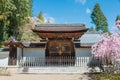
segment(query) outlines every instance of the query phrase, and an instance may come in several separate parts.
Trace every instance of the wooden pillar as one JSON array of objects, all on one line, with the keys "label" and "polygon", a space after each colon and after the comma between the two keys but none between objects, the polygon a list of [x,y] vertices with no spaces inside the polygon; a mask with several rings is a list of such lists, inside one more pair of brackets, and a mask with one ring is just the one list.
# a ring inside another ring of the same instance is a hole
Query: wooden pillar
[{"label": "wooden pillar", "polygon": [[24,49],[22,47],[22,58],[23,60],[23,56],[24,50],[23,52]]},{"label": "wooden pillar", "polygon": [[9,60],[8,58],[9,62],[8,60],[8,65],[16,65],[17,59],[17,47],[13,46],[15,45],[10,45],[9,50],[10,48],[9,55]]}]

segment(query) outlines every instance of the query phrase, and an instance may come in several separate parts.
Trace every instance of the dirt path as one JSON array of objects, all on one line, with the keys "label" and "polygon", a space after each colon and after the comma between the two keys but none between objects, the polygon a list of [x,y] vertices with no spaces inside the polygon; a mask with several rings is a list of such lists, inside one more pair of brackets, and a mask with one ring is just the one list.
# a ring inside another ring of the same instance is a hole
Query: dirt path
[{"label": "dirt path", "polygon": [[9,71],[11,75],[12,76],[0,76],[0,80],[92,80],[94,79],[89,79],[91,78],[87,75],[83,74],[18,74],[15,69],[10,69],[10,71]]},{"label": "dirt path", "polygon": [[[0,80],[90,80],[90,77],[86,76],[88,75],[76,74],[13,74],[10,76],[0,76]],[[91,80],[92,80],[92,79],[91,78]]]}]

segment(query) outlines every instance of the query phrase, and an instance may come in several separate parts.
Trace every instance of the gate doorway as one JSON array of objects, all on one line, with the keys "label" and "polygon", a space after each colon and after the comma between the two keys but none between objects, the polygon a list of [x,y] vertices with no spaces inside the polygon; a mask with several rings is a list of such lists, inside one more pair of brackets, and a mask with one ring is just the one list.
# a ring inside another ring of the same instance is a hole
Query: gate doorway
[{"label": "gate doorway", "polygon": [[64,61],[63,57],[67,57],[65,58],[69,57],[70,58],[71,56],[72,60],[73,61],[68,62],[71,64],[72,62],[74,65],[75,61],[75,53],[74,44],[72,40],[50,40],[47,42],[46,49],[46,53],[45,51],[46,57],[46,63],[48,64],[52,64],[52,62],[47,60],[51,58],[52,59],[53,59],[57,57],[57,62],[53,64],[61,64],[65,63],[65,59]]},{"label": "gate doorway", "polygon": [[[64,63],[64,59],[63,61],[62,57],[71,57],[75,58],[75,54],[74,41],[75,40],[79,39],[88,29],[84,27],[86,26],[83,24],[78,25],[80,24],[47,24],[49,25],[43,24],[44,25],[39,24],[41,25],[36,25],[32,31],[38,34],[40,38],[45,39],[46,39],[46,43],[47,41],[46,46],[45,55],[46,63],[51,63],[49,64],[53,63],[46,58],[49,57],[51,58],[51,56],[54,60],[54,57],[58,57],[57,60],[56,64],[57,63],[58,64],[62,64]],[[74,62],[76,61],[74,60],[73,60]]]}]

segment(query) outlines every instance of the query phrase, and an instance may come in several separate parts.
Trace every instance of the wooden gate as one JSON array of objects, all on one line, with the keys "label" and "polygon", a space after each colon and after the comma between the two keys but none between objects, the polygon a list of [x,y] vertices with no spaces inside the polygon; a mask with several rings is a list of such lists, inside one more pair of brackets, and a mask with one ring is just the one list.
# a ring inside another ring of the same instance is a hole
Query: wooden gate
[{"label": "wooden gate", "polygon": [[51,63],[50,64],[54,62],[50,62],[48,59],[50,58],[53,59],[57,57],[56,62],[57,60],[57,64],[60,63],[60,64],[64,63],[63,58],[64,57],[70,57],[74,59],[72,60],[74,65],[75,61],[75,56],[74,43],[73,44],[72,40],[50,40],[47,42],[46,49],[46,53],[45,51],[46,55],[46,59],[47,63]]}]

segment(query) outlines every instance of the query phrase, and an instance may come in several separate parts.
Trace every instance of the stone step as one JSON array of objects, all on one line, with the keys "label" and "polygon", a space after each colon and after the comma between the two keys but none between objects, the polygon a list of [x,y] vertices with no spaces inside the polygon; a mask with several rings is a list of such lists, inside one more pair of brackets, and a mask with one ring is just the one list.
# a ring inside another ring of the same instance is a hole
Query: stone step
[{"label": "stone step", "polygon": [[88,69],[87,68],[79,67],[58,67],[60,68],[56,67],[43,67],[33,68],[29,68],[25,67],[27,68],[18,68],[18,73],[83,73],[88,72]]}]

